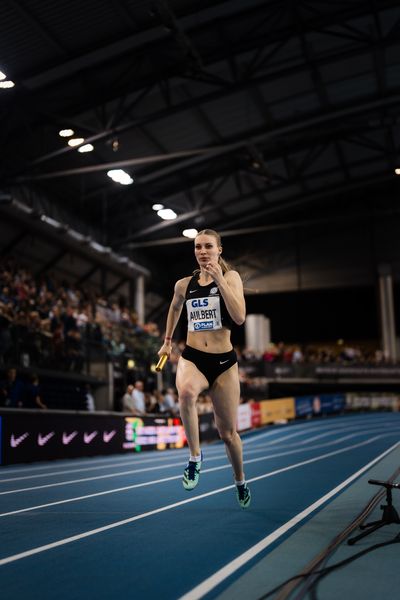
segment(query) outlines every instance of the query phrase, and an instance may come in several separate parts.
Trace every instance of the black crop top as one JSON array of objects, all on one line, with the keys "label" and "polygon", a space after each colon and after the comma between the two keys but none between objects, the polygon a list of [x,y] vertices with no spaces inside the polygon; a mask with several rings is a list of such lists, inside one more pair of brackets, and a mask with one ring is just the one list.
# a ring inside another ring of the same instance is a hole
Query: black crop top
[{"label": "black crop top", "polygon": [[188,331],[194,332],[197,331],[213,331],[218,330],[224,327],[232,329],[233,321],[228,312],[224,300],[219,291],[217,284],[213,280],[208,286],[200,286],[198,282],[199,277],[199,273],[195,273],[188,284],[185,296],[187,312]]}]

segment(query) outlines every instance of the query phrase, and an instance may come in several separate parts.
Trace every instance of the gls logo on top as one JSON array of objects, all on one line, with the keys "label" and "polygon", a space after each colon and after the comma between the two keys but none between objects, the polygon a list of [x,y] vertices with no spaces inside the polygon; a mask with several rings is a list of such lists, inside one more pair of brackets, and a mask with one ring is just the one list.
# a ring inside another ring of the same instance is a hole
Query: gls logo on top
[{"label": "gls logo on top", "polygon": [[191,302],[191,306],[195,308],[208,306],[208,299],[206,298],[203,298],[199,299],[193,299]]}]

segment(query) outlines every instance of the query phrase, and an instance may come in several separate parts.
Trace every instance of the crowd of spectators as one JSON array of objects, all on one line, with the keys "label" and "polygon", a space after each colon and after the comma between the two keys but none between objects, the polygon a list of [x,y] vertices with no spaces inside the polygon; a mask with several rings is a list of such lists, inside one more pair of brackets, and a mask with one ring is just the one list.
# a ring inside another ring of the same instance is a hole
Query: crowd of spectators
[{"label": "crowd of spectators", "polygon": [[171,387],[164,389],[144,392],[144,381],[138,380],[133,384],[128,385],[121,401],[122,409],[123,413],[129,413],[135,416],[158,415],[171,417],[179,415],[179,408],[176,389]]},{"label": "crowd of spectators", "polygon": [[14,259],[3,259],[0,263],[0,366],[19,364],[24,367],[37,366],[81,373],[84,369],[85,361],[97,351],[103,351],[105,356],[112,360],[127,353],[138,351],[139,356],[149,343],[149,339],[154,341],[150,351],[159,347],[159,331],[155,323],[139,324],[136,312],[130,309],[124,297],[120,297],[116,303],[100,295],[70,284],[66,281],[59,281],[55,276],[46,274],[36,277],[28,270],[24,268]]},{"label": "crowd of spectators", "polygon": [[282,342],[276,343],[271,343],[265,348],[264,352],[259,353],[255,352],[250,348],[236,349],[238,354],[239,361],[261,360],[267,363],[310,364],[324,364],[328,363],[341,364],[372,364],[379,365],[388,363],[383,352],[372,344],[359,345],[345,344],[343,340],[339,340],[333,344],[317,344],[299,345],[285,344]]}]

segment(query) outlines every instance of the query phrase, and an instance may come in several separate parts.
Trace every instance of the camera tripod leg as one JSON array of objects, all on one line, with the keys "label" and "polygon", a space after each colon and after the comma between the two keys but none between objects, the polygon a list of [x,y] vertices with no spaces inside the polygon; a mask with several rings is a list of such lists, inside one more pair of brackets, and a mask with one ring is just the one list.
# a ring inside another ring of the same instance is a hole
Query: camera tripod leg
[{"label": "camera tripod leg", "polygon": [[389,524],[388,522],[380,521],[377,524],[376,520],[375,522],[368,524],[362,527],[366,530],[360,534],[348,540],[348,545],[352,545],[361,539],[365,537],[374,531],[380,528],[385,525]]}]

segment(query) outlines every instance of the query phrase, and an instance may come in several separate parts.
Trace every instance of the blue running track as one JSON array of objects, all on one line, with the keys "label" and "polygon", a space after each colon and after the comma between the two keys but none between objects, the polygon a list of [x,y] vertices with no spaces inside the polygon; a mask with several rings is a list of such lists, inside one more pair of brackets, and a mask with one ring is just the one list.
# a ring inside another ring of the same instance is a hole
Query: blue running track
[{"label": "blue running track", "polygon": [[400,439],[400,415],[395,413],[378,413],[322,419],[266,428],[243,436],[246,477],[253,495],[250,510],[241,510],[237,504],[231,470],[221,443],[204,446],[204,460],[199,486],[190,494],[183,489],[181,479],[187,456],[187,450],[180,450],[3,467],[0,471],[0,575],[2,600],[33,598],[44,600],[88,599],[193,600],[197,598],[215,598],[286,540],[300,527],[362,477],[367,477],[368,470],[396,450]]}]

